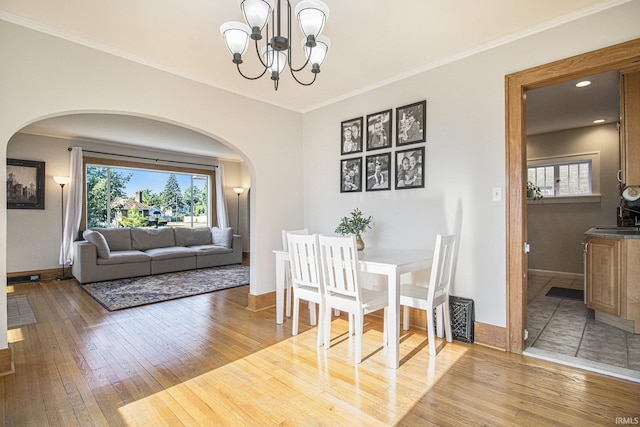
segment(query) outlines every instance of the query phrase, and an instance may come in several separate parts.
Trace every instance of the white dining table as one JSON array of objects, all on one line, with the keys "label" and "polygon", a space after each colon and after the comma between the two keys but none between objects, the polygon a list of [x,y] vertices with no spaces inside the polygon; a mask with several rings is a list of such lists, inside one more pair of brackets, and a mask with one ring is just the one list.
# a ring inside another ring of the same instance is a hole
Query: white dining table
[{"label": "white dining table", "polygon": [[[388,307],[389,331],[388,366],[395,369],[399,367],[400,310],[400,279],[401,275],[414,272],[431,267],[433,258],[433,250],[416,250],[373,248],[368,248],[358,253],[361,271],[373,274],[387,276],[388,282],[389,305]],[[274,250],[276,263],[276,323],[281,324],[284,320],[284,300],[286,267],[289,261],[289,252],[284,250]]]}]

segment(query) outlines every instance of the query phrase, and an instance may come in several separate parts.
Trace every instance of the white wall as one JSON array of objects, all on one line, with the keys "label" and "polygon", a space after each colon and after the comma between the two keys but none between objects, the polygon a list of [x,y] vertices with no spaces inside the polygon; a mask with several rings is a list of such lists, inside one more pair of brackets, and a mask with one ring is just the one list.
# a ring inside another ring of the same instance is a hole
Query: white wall
[{"label": "white wall", "polygon": [[[110,112],[135,115],[181,125],[209,136],[230,146],[242,154],[250,175],[248,181],[251,185],[251,293],[260,294],[273,290],[275,273],[272,250],[281,246],[280,230],[287,226],[298,226],[303,222],[302,183],[299,179],[292,180],[291,176],[302,176],[302,148],[299,142],[302,134],[302,116],[296,113],[238,96],[121,59],[8,23],[0,20],[0,49],[4,57],[0,73],[0,152],[0,162],[6,162],[7,146],[9,139],[27,124],[52,116],[81,112]],[[6,194],[3,190],[0,194],[0,253],[7,254],[7,223]],[[6,348],[6,292],[0,292],[0,348]],[[7,270],[7,256],[0,256],[0,276],[5,277]],[[288,159],[292,159],[285,168],[276,166]],[[0,180],[6,181],[6,171],[3,167]],[[249,120],[254,126],[245,126]]]},{"label": "white wall", "polygon": [[528,158],[537,158],[593,152],[598,152],[600,159],[600,191],[602,195],[598,203],[566,203],[556,204],[544,199],[528,203],[527,207],[528,223],[528,241],[532,247],[528,259],[528,267],[532,269],[583,274],[583,248],[584,232],[595,225],[616,225],[616,209],[619,204],[619,190],[617,184],[617,173],[619,169],[619,141],[616,123],[542,134],[528,137],[527,144]]},{"label": "white wall", "polygon": [[[357,207],[375,218],[375,228],[365,234],[366,245],[387,247],[432,248],[437,233],[457,232],[460,239],[458,262],[452,294],[475,299],[476,321],[499,326],[506,326],[505,202],[491,202],[491,187],[505,187],[505,106],[504,79],[506,74],[635,38],[640,37],[640,2],[636,1],[501,46],[357,96],[304,115],[305,225],[317,232],[332,233],[340,217]],[[426,188],[420,189],[339,194],[339,127],[341,121],[405,105],[427,99]]]}]

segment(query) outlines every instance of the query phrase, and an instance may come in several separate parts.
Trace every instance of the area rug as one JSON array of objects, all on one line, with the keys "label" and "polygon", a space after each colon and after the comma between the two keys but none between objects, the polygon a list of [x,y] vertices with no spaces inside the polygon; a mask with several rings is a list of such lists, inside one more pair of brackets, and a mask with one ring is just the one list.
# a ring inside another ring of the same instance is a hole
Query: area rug
[{"label": "area rug", "polygon": [[81,287],[107,310],[112,311],[154,303],[236,287],[249,284],[249,267],[241,265],[224,266],[170,273],[86,284]]},{"label": "area rug", "polygon": [[547,296],[566,299],[577,300],[584,300],[584,291],[580,289],[573,289],[556,287],[552,287],[545,295]]}]

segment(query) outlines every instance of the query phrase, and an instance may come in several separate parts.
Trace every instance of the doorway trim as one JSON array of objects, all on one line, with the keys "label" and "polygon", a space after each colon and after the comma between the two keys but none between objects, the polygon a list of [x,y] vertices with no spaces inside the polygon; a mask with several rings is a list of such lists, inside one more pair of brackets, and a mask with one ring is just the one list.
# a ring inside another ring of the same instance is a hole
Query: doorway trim
[{"label": "doorway trim", "polygon": [[506,214],[507,218],[506,233],[506,288],[507,322],[506,335],[507,351],[520,354],[524,351],[524,330],[526,326],[527,260],[524,248],[527,241],[526,180],[526,138],[525,91],[531,90],[591,75],[640,66],[640,38],[539,66],[507,75],[505,79],[506,114],[506,187],[507,197]]}]

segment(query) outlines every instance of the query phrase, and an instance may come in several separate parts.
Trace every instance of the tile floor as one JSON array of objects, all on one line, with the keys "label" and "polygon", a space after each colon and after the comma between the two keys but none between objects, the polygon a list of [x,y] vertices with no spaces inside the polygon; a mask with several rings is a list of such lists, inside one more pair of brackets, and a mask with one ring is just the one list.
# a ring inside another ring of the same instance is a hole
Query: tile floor
[{"label": "tile floor", "polygon": [[591,362],[597,362],[618,368],[622,368],[640,372],[640,334],[633,334],[600,322],[596,322],[593,310],[588,309],[582,301],[563,299],[544,296],[552,286],[576,289],[583,289],[583,279],[578,279],[538,275],[530,275],[528,283],[527,327],[529,334],[525,346],[564,356],[575,358]]},{"label": "tile floor", "polygon": [[30,305],[29,304],[26,295],[7,295],[7,320],[9,329],[29,324],[36,323],[36,319]]}]

